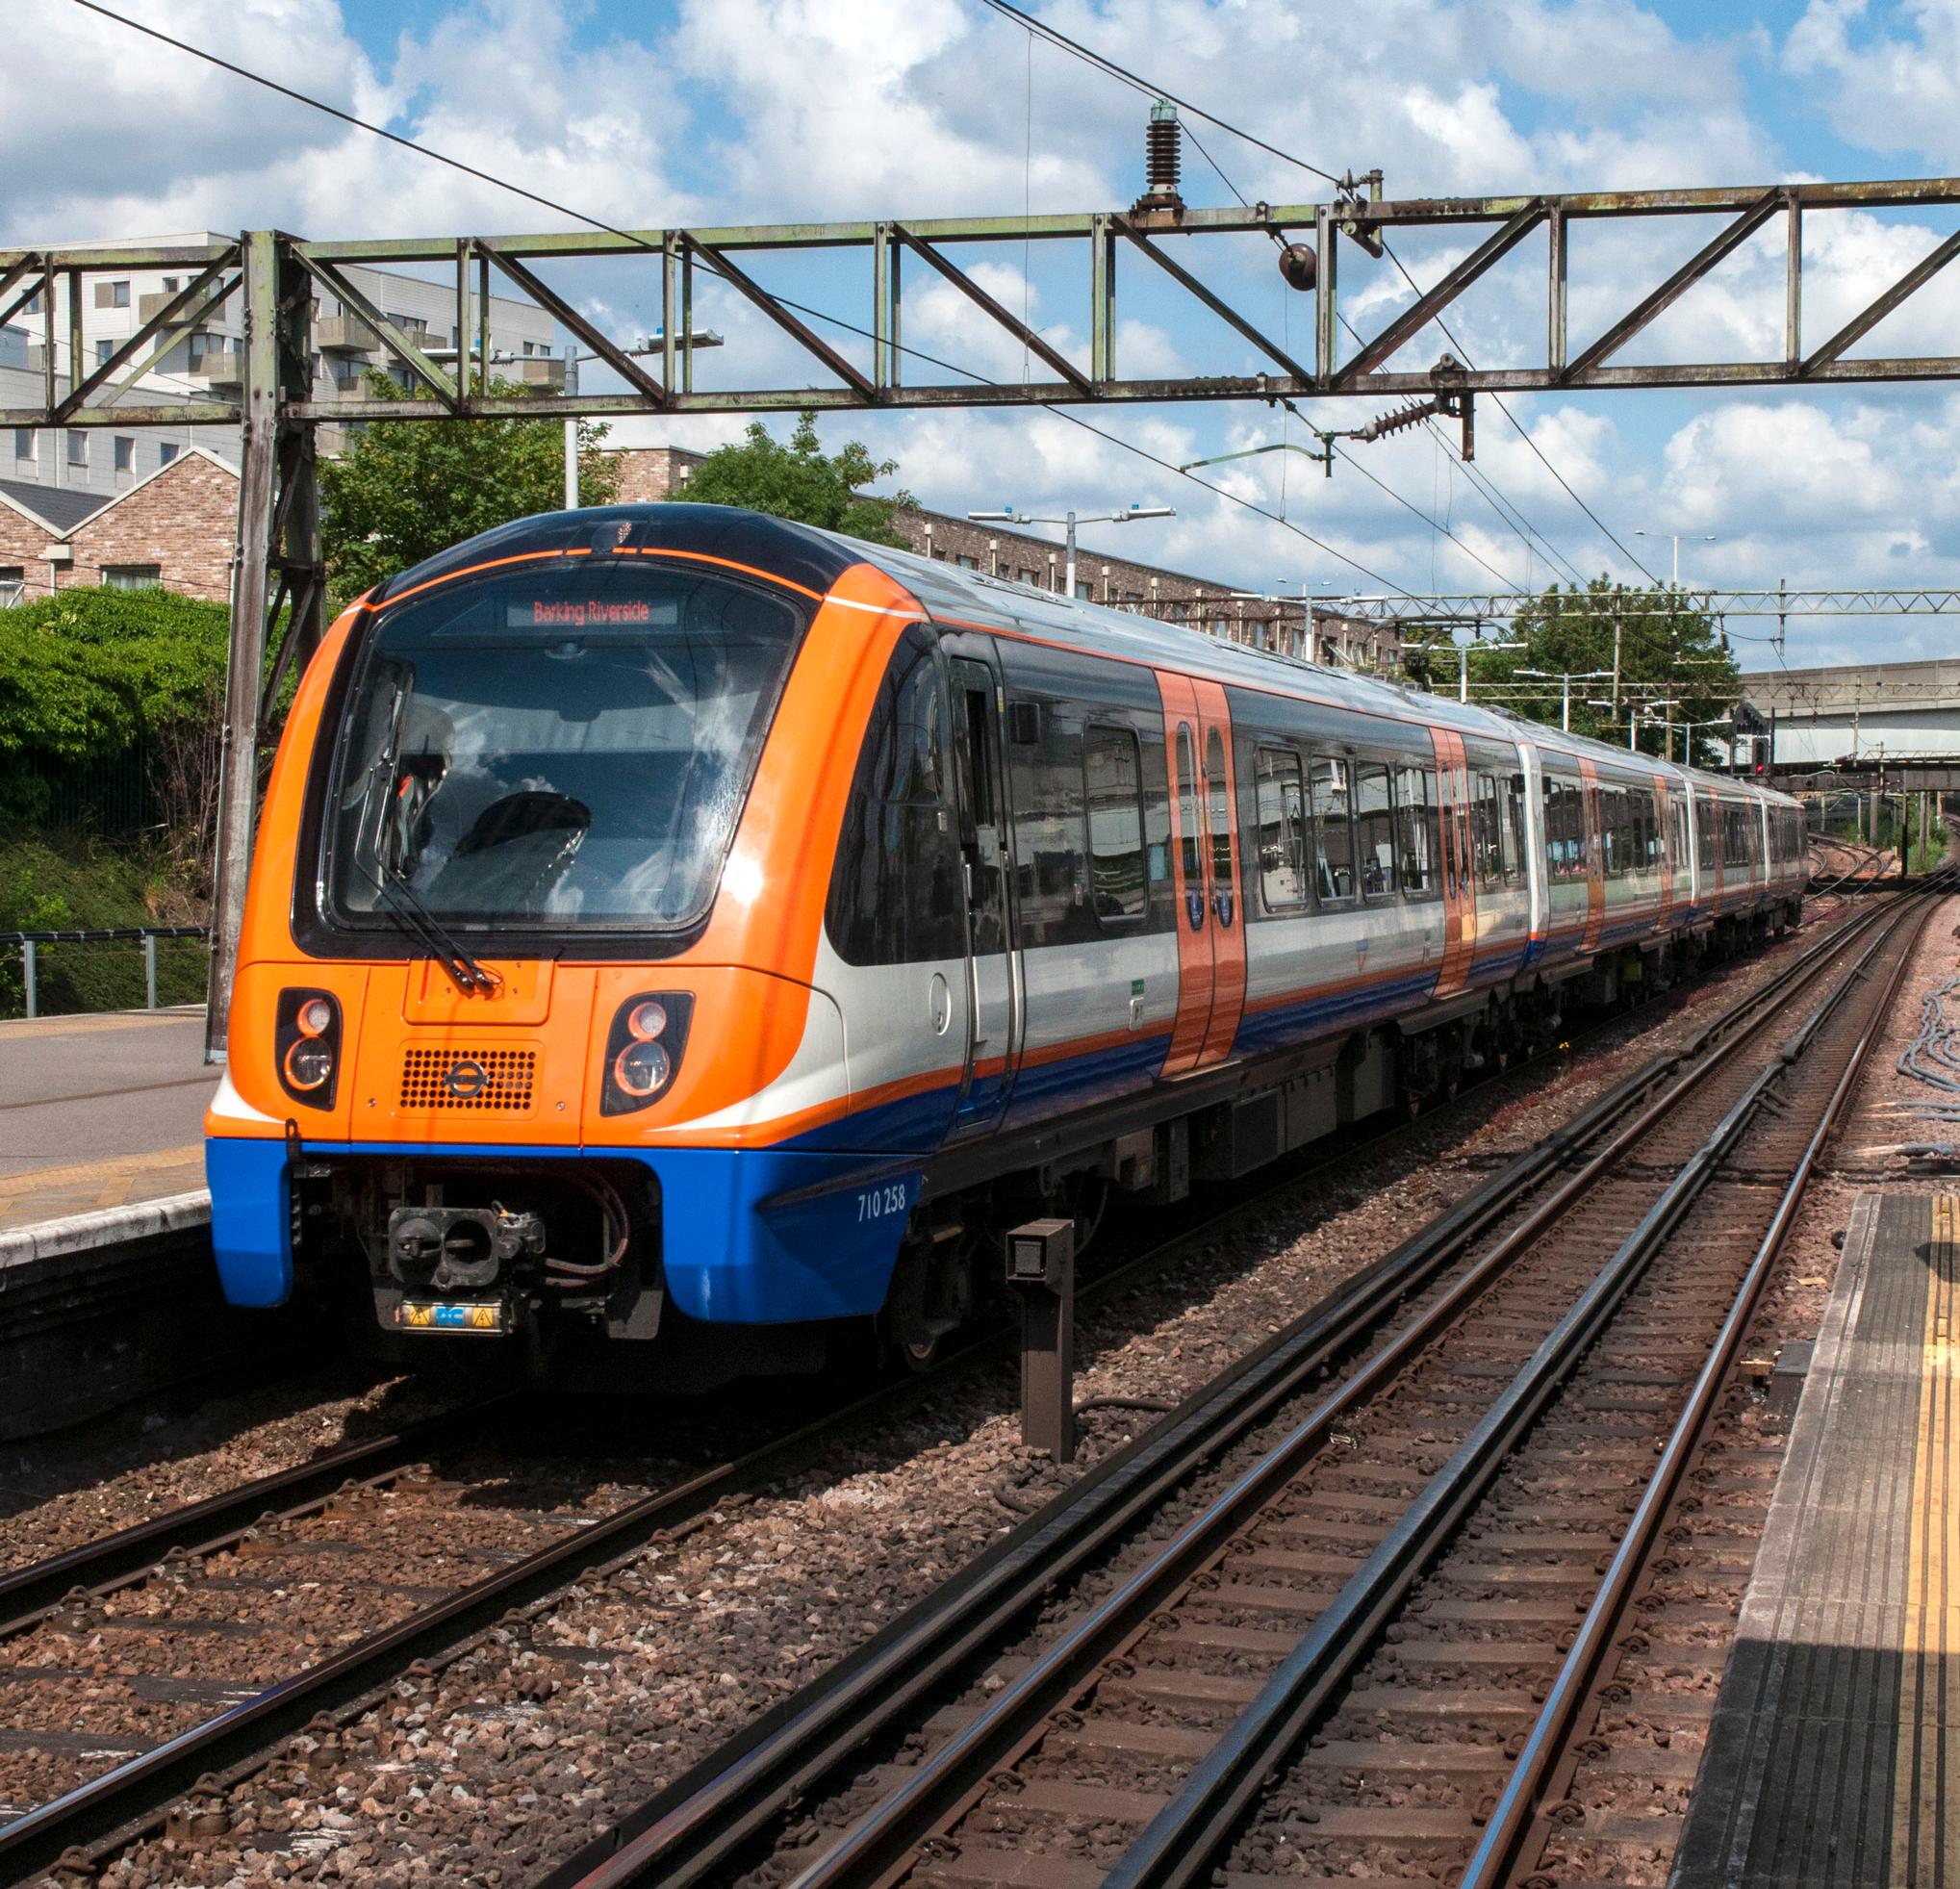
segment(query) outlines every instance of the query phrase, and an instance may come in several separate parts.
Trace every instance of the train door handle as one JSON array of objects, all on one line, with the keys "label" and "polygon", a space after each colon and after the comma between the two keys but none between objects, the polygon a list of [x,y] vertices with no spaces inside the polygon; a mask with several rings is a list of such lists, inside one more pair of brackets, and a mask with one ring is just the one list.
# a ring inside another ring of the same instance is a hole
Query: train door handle
[{"label": "train door handle", "polygon": [[1194,932],[1201,932],[1204,926],[1205,910],[1204,893],[1197,890],[1186,890],[1186,906],[1189,925]]},{"label": "train door handle", "polygon": [[1214,908],[1222,927],[1229,929],[1234,921],[1234,895],[1229,888],[1218,888],[1214,894]]}]

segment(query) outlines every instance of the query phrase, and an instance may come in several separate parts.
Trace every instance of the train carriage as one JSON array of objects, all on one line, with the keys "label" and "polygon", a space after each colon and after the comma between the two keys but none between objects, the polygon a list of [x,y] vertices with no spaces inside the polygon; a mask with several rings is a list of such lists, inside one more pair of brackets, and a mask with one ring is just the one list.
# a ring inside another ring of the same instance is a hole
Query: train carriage
[{"label": "train carriage", "polygon": [[873,1316],[920,1359],[965,1317],[1005,1226],[1042,1209],[1088,1214],[1107,1187],[1172,1201],[1202,1179],[1232,1179],[1359,1117],[1448,1090],[1464,1072],[1557,1032],[1565,1004],[1648,985],[1799,913],[1802,837],[1793,802],[1466,706],[748,513],[678,504],[552,514],[486,534],[385,584],[338,622],[301,682],[267,788],[234,993],[228,1069],[207,1123],[215,1245],[230,1300],[273,1306],[312,1283],[352,1304],[377,1345],[478,1344],[515,1368],[617,1366],[646,1382],[675,1381],[677,1333],[715,1369],[806,1361],[824,1321]]}]

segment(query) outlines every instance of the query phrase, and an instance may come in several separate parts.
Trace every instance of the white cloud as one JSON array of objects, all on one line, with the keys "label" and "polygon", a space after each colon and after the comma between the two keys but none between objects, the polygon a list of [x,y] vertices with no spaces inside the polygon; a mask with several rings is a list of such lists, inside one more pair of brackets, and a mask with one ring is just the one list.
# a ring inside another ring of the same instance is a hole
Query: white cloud
[{"label": "white cloud", "polygon": [[1784,45],[1784,64],[1793,75],[1813,80],[1835,130],[1852,143],[1868,150],[1924,153],[1941,168],[1949,168],[1960,147],[1960,16],[1947,0],[1919,0],[1890,9],[1891,24],[1861,34],[1870,17],[1866,0],[1812,0]]},{"label": "white cloud", "polygon": [[[456,229],[560,228],[579,222],[339,121],[61,0],[16,0],[26,15],[0,65],[0,160],[11,185],[0,204],[0,240],[25,242],[243,227],[291,227],[318,236],[422,234]],[[595,218],[652,227],[696,217],[700,206],[669,181],[666,145],[687,125],[670,68],[651,48],[616,40],[596,52],[573,50],[568,7],[559,0],[468,0],[420,36],[403,31],[384,74],[348,33],[337,0],[134,0],[132,13],[170,34]],[[88,73],[88,111],[49,111],[48,99],[72,93],[77,72]]]}]

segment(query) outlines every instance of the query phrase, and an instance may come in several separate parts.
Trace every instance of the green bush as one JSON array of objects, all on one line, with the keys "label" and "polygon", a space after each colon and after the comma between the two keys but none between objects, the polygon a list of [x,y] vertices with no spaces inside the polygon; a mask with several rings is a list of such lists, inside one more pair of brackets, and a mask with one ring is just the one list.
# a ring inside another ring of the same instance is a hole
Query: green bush
[{"label": "green bush", "polygon": [[[203,915],[174,882],[166,859],[132,856],[107,847],[78,842],[62,848],[36,838],[0,843],[0,932],[95,929],[200,922]],[[141,947],[131,941],[42,946],[38,954],[38,1006],[43,1014],[141,1008],[145,1000]],[[206,983],[206,948],[202,940],[159,941],[159,1000],[165,1005],[202,1002]],[[22,961],[17,946],[0,947],[0,1017],[24,1014]]]},{"label": "green bush", "polygon": [[230,617],[226,608],[152,588],[135,591],[79,587],[0,613],[0,824],[16,830],[44,825],[50,814],[51,783],[129,754],[140,745],[163,832],[185,871],[194,879],[208,855],[215,789],[216,736],[221,714]]}]

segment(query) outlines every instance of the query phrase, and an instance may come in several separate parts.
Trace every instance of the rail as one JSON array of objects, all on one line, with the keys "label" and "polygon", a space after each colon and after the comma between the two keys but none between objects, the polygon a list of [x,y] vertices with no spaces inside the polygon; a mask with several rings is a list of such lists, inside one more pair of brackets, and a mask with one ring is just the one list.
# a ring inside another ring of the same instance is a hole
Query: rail
[{"label": "rail", "polygon": [[[360,1642],[0,1828],[0,1873],[47,1865],[72,1845],[114,1847],[134,1827],[152,1828],[165,1804],[198,1775],[254,1762],[282,1735],[318,1711],[340,1712],[416,1658],[435,1659],[508,1608],[534,1604],[574,1575],[725,1501],[737,1491],[781,1477],[856,1426],[880,1423],[943,1389],[950,1371],[979,1367],[1010,1355],[1004,1340],[983,1338],[933,1374],[886,1388],[678,1486],[634,1500],[582,1533]],[[998,1621],[1055,1580],[1055,1563],[1026,1554],[1028,1540],[1066,1527],[1080,1560],[1096,1550],[1176,1482],[1251,1426],[1486,1230],[1526,1186],[1538,1186],[1601,1136],[1617,1145],[1613,1130],[1693,1058],[1764,1010],[1818,959],[1880,914],[1855,917],[1610,1095],[1307,1316],[1192,1396],[1183,1411],[1118,1452],[1062,1494],[951,1586]],[[77,1586],[100,1595],[170,1553],[199,1555],[233,1539],[243,1516],[272,1504],[285,1515],[320,1502],[325,1481],[384,1482],[435,1438],[420,1431],[377,1441],[46,1563],[0,1584],[0,1635],[26,1625]],[[1301,1184],[1299,1175],[1203,1219],[1088,1285],[1083,1299],[1101,1299],[1202,1242],[1268,1195]],[[890,1713],[945,1668],[943,1642],[921,1672],[880,1635],[832,1676],[863,1675],[865,1654],[880,1667],[871,1683]],[[578,1859],[630,1872],[647,1848],[631,1840],[645,1827],[631,1818]],[[776,1773],[734,1819],[768,1815],[782,1776]],[[728,1830],[698,1830],[711,1850]],[[1084,1498],[1098,1489],[1107,1497],[1092,1514]]]},{"label": "rail", "polygon": [[[1728,1051],[1752,1038],[1780,1003],[1888,913],[1871,908],[1829,933],[1767,983],[1713,1019],[1686,1045],[1636,1073],[1563,1129],[1193,1397],[1154,1429],[1075,1484],[982,1558],[833,1669],[587,1844],[546,1877],[540,1889],[617,1889],[657,1882],[669,1889],[731,1879],[760,1832],[844,1765],[910,1724],[946,1680],[1163,1501],[1170,1492],[1309,1388],[1566,1162],[1586,1158],[1522,1223],[1504,1235],[1451,1289],[1299,1426],[1279,1454],[1291,1463],[1331,1426],[1355,1394],[1428,1344],[1451,1307],[1467,1304],[1520,1247],[1599,1179],[1723,1059],[1684,1068],[1719,1040]],[[1074,1686],[1155,1610],[1266,1486],[1285,1479],[1285,1463],[1271,1457],[1269,1477],[1250,1471],[1158,1557],[1093,1610],[833,1850],[798,1882],[879,1881],[1016,1748],[1029,1724],[1066,1703]]]},{"label": "rail", "polygon": [[208,939],[209,927],[188,925],[0,932],[0,949],[13,947],[21,952],[24,991],[25,1016],[31,1020],[39,1018],[39,951],[43,946],[141,941],[147,1010],[159,1009],[157,947],[159,940]]}]

